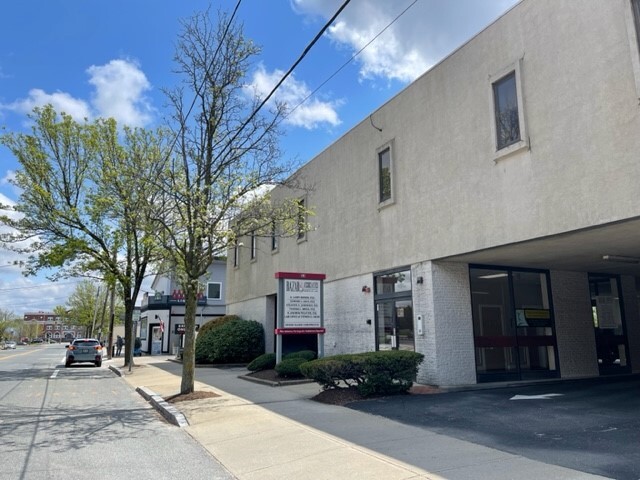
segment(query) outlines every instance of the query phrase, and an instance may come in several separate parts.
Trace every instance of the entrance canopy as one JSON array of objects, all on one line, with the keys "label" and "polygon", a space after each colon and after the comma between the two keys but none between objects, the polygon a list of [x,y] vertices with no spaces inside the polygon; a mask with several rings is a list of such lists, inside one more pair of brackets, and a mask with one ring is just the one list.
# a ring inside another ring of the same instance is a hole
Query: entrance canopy
[{"label": "entrance canopy", "polygon": [[556,270],[594,272],[640,276],[640,218],[585,229],[497,247],[438,259],[465,263],[523,267]]}]

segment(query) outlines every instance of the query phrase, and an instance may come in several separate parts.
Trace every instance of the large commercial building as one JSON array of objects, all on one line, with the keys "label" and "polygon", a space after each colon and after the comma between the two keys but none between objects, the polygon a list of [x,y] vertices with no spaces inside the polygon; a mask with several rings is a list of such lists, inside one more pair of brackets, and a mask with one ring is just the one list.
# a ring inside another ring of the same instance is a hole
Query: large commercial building
[{"label": "large commercial building", "polygon": [[[325,355],[396,348],[415,350],[425,355],[417,381],[441,385],[544,378],[573,378],[640,371],[640,312],[638,300],[640,269],[640,0],[523,0],[385,104],[295,173],[315,188],[298,197],[316,213],[307,219],[313,228],[299,237],[274,241],[262,239],[229,255],[227,311],[264,322],[268,333],[275,327],[277,283],[275,272],[312,272],[326,274],[324,289]],[[269,333],[267,345],[273,351],[274,339]],[[276,189],[274,198],[291,193]]]}]

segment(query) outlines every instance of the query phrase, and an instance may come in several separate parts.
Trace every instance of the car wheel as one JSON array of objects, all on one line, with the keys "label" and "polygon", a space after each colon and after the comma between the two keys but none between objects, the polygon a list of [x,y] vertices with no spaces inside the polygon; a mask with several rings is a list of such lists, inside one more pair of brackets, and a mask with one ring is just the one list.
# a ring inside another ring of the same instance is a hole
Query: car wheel
[{"label": "car wheel", "polygon": [[69,368],[71,365],[71,363],[69,362],[65,362],[65,368]]},{"label": "car wheel", "polygon": [[101,367],[102,363],[100,360],[99,362],[95,362],[95,366],[97,367]]}]

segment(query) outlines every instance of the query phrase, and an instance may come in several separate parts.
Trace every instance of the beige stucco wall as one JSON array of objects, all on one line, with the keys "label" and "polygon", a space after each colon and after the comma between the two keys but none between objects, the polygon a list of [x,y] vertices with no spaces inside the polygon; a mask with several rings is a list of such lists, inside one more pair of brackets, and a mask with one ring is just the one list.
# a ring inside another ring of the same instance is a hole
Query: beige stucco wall
[{"label": "beige stucco wall", "polygon": [[[419,79],[303,167],[298,174],[314,187],[307,195],[307,202],[317,213],[308,220],[314,227],[304,242],[282,238],[278,254],[270,253],[266,240],[259,242],[258,261],[250,263],[247,249],[241,249],[240,268],[228,267],[229,303],[276,292],[275,271],[325,272],[328,281],[573,230],[640,215],[640,161],[640,111],[632,50],[629,43],[627,0],[525,0]],[[496,161],[492,126],[491,77],[520,61],[524,112],[531,147]],[[388,143],[393,147],[394,204],[378,210],[377,149]],[[603,182],[616,188],[603,188]]]}]

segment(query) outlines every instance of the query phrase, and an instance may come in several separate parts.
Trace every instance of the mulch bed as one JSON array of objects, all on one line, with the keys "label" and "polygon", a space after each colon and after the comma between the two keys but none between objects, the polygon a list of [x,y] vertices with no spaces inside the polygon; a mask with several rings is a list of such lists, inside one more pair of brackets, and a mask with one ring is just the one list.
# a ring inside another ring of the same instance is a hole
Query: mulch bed
[{"label": "mulch bed", "polygon": [[178,394],[167,397],[165,397],[165,401],[172,404],[187,401],[218,397],[221,395],[208,391],[195,391],[188,394]]}]

